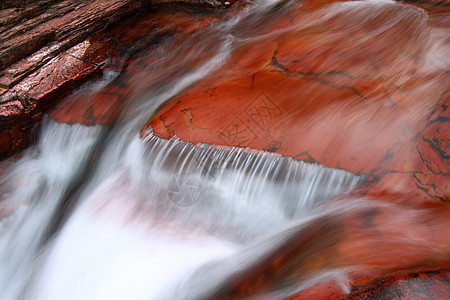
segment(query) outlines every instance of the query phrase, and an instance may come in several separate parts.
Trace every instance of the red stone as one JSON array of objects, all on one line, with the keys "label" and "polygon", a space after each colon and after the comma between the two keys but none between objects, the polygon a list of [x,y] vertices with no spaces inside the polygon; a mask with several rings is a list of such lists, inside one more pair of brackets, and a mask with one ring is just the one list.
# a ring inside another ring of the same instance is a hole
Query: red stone
[{"label": "red stone", "polygon": [[[123,105],[132,94],[142,92],[147,86],[134,87],[135,79],[143,71],[139,64],[148,64],[162,57],[164,53],[159,47],[178,40],[218,19],[218,17],[194,17],[182,12],[149,15],[141,18],[131,18],[112,29],[105,27],[114,23],[145,6],[149,2],[137,0],[117,1],[45,1],[22,9],[14,9],[14,18],[9,18],[0,13],[0,21],[8,26],[0,34],[0,69],[9,66],[0,73],[0,130],[9,130],[12,139],[7,152],[0,152],[0,157],[10,155],[18,146],[25,147],[30,139],[15,130],[10,124],[28,122],[27,128],[32,128],[32,118],[52,108],[54,103],[83,82],[103,70],[122,72],[125,68],[136,76],[122,76],[119,85],[129,87],[117,89],[114,85],[94,95],[84,95],[76,101],[71,97],[65,101],[74,107],[64,108],[62,104],[58,107],[59,115],[55,113],[54,117],[66,122],[79,122],[87,124],[108,123],[114,118],[117,100]],[[201,5],[210,3],[206,1],[193,1]],[[117,94],[113,98],[109,97],[112,89]],[[100,33],[92,36],[92,33],[102,29]],[[192,1],[186,0],[186,4],[193,5]]]},{"label": "red stone", "polygon": [[345,298],[350,300],[363,299],[380,299],[380,298],[413,300],[414,299],[448,299],[450,296],[450,268],[445,268],[443,269],[425,270],[417,272],[412,272],[400,274],[397,274],[393,276],[377,279],[358,287],[351,295]]},{"label": "red stone", "polygon": [[[168,138],[178,135],[182,140],[258,148],[367,175],[367,181],[353,196],[359,201],[376,199],[383,204],[376,208],[358,209],[316,220],[297,232],[278,249],[252,267],[238,274],[217,291],[216,298],[238,299],[276,290],[280,283],[300,284],[311,275],[331,267],[362,266],[349,272],[352,277],[350,297],[377,297],[391,289],[414,292],[416,296],[423,292],[418,286],[418,280],[435,279],[429,294],[444,298],[449,276],[435,270],[396,275],[391,272],[450,265],[450,243],[448,194],[448,76],[443,70],[449,65],[445,39],[449,37],[442,20],[448,13],[447,7],[430,10],[429,24],[435,26],[429,31],[414,30],[424,25],[418,19],[422,12],[404,4],[394,5],[371,20],[363,22],[351,11],[345,11],[321,25],[314,25],[321,14],[310,16],[333,1],[305,1],[303,6],[295,8],[273,26],[273,30],[288,27],[303,28],[294,32],[286,31],[236,50],[230,62],[219,71],[174,99],[149,121],[147,126],[153,126],[157,135]],[[121,52],[123,48],[107,48],[120,40],[119,30],[112,34],[104,33],[89,40],[90,44],[82,55],[72,52],[69,59],[66,53],[57,58],[89,70],[98,70],[99,65],[106,69],[125,72],[120,78],[100,91],[87,96],[70,97],[50,115],[61,122],[79,122],[85,124],[106,124],[113,121],[119,107],[147,88],[147,84],[134,84],[136,79],[152,72],[140,66],[142,62],[152,62],[162,56],[157,47],[143,52],[130,60]],[[152,24],[181,35],[194,32],[215,19],[204,18],[199,22],[189,17],[169,17],[161,15]],[[303,291],[291,299],[333,299],[346,296],[342,290],[327,282]],[[18,148],[25,142],[20,130],[32,123],[18,123],[13,127],[15,139],[10,143],[11,131],[2,130],[0,148]],[[37,86],[60,93],[60,87],[70,83],[71,72],[49,67],[47,74],[55,74],[54,86],[36,81]],[[9,96],[11,109],[2,110],[5,120],[24,109],[29,117],[37,104],[32,102],[25,108],[15,92],[2,93]],[[390,18],[402,21],[386,31],[383,39],[369,35],[380,24],[389,24]],[[434,48],[417,49],[422,36],[441,37]],[[123,41],[132,42],[141,40],[142,32],[132,31],[123,37]],[[409,18],[402,18],[409,12],[418,13]],[[104,36],[107,46],[100,44]]]},{"label": "red stone", "polygon": [[9,152],[11,144],[11,138],[10,131],[7,129],[5,129],[0,131],[0,152],[2,153]]},{"label": "red stone", "polygon": [[396,299],[400,300],[427,299],[447,299],[450,295],[450,269],[448,268],[441,268],[417,270],[406,272],[391,274],[374,279],[352,283],[351,291],[349,295],[345,295],[341,287],[334,282],[328,282],[314,286],[303,291],[297,295],[287,298],[287,300],[314,299],[344,299],[348,300],[361,299]]},{"label": "red stone", "polygon": [[293,299],[335,299],[345,296],[346,292],[343,287],[347,286],[348,291],[356,290],[361,284],[379,277],[385,277],[394,272],[433,268],[450,265],[450,233],[447,229],[450,225],[450,207],[441,204],[433,208],[423,209],[413,208],[410,204],[392,205],[393,198],[386,197],[377,199],[386,205],[371,208],[369,202],[365,208],[357,208],[344,212],[338,212],[314,220],[301,227],[277,249],[247,269],[233,276],[214,292],[214,299],[240,299],[277,291],[280,286],[300,288],[314,276],[335,268],[344,270],[349,279],[348,283],[325,281],[301,291]]},{"label": "red stone", "polygon": [[[176,14],[162,13],[148,15],[137,20],[126,21],[112,31],[102,32],[90,39],[90,45],[82,56],[75,56],[84,61],[88,61],[97,65],[101,63],[102,69],[111,71],[122,72],[119,78],[100,90],[93,93],[76,93],[68,97],[58,104],[49,114],[50,118],[54,119],[60,122],[87,124],[85,125],[101,124],[105,125],[111,123],[122,109],[131,100],[134,95],[141,95],[149,86],[160,84],[155,81],[149,82],[141,78],[153,78],[152,74],[159,69],[168,67],[163,63],[158,65],[158,61],[163,60],[166,49],[175,49],[192,34],[212,23],[218,21],[219,17],[198,17],[182,12]],[[130,58],[128,54],[130,44],[134,45],[136,53]],[[173,65],[184,58],[181,56],[174,58]],[[155,78],[164,82],[166,78]]]},{"label": "red stone", "polygon": [[[435,111],[448,105],[449,89],[444,87],[449,78],[442,69],[443,64],[450,65],[444,40],[450,36],[440,28],[445,22],[441,11],[429,10],[430,35],[424,25],[425,13],[411,5],[399,4],[368,7],[373,18],[369,21],[359,15],[358,9],[347,9],[315,25],[311,25],[315,12],[320,20],[320,10],[315,7],[296,7],[275,25],[273,31],[285,28],[299,28],[295,30],[282,30],[270,37],[236,50],[231,61],[220,70],[175,98],[158,112],[143,129],[142,135],[150,125],[158,137],[170,138],[175,135],[185,141],[256,148],[351,171],[358,174],[370,174],[369,178],[378,183],[372,193],[397,192],[419,195],[424,199],[437,199],[448,202],[448,173],[441,170],[448,168],[448,159],[438,154],[448,147],[448,131],[431,126],[431,118]],[[425,145],[422,139],[425,135],[434,136],[439,130],[441,138]],[[370,36],[382,24],[391,27],[377,36]],[[429,50],[423,40],[430,36],[435,46]],[[435,164],[434,169],[426,166],[428,159]],[[425,149],[421,157],[416,150]],[[390,20],[396,19],[395,24],[389,25]]]},{"label": "red stone", "polygon": [[[390,281],[384,277],[398,271],[433,268],[450,265],[450,223],[448,155],[449,147],[448,107],[450,96],[448,81],[448,31],[444,30],[449,10],[444,6],[425,7],[428,13],[411,5],[391,4],[371,7],[362,15],[350,6],[329,18],[321,20],[321,11],[330,1],[310,1],[294,8],[269,29],[261,28],[263,32],[273,32],[268,37],[235,50],[230,61],[219,70],[172,99],[143,128],[141,133],[144,137],[150,125],[155,135],[168,139],[176,136],[183,141],[256,148],[366,175],[366,180],[355,192],[355,211],[317,220],[301,230],[267,257],[231,278],[214,292],[212,298],[240,299],[273,292],[281,286],[300,285],[312,275],[331,268],[359,267],[348,271],[350,278],[350,291],[355,288],[355,298],[367,293],[356,289],[360,285],[375,278],[384,278],[385,289],[373,287],[370,293],[381,296],[388,289],[407,288],[406,281],[414,285],[413,279],[404,274]],[[345,293],[338,285],[325,282],[299,293],[294,299],[336,299],[344,297]],[[381,206],[359,210],[357,203],[373,203],[375,198]],[[429,295],[441,295],[445,285],[435,285]],[[411,297],[421,295],[422,291],[411,288]],[[389,26],[389,30],[377,31],[383,26]]]},{"label": "red stone", "polygon": [[17,99],[17,95],[13,94],[12,96],[11,94],[11,100],[4,104],[0,106],[0,120],[4,122],[7,122],[13,118],[14,118],[24,113],[25,109],[22,104],[19,100],[15,100],[13,99]]}]

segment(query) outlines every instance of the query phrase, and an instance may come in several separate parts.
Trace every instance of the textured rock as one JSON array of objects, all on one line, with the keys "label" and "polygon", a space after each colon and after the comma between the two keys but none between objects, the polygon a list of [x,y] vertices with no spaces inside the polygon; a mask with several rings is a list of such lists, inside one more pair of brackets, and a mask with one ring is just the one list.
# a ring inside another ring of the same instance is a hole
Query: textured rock
[{"label": "textured rock", "polygon": [[152,0],[152,6],[156,6],[160,5],[165,6],[168,4],[181,4],[186,5],[192,7],[192,6],[196,6],[205,8],[227,8],[234,4],[237,0]]},{"label": "textured rock", "polygon": [[166,64],[169,59],[175,67],[178,60],[183,59],[183,56],[167,57],[166,50],[176,48],[192,34],[202,28],[218,20],[218,17],[195,17],[185,13],[178,12],[177,14],[169,13],[152,14],[133,21],[125,22],[115,29],[109,32],[103,32],[90,39],[90,48],[79,58],[97,65],[101,65],[101,69],[110,72],[120,74],[118,78],[101,89],[93,91],[78,92],[66,98],[50,111],[49,117],[60,122],[79,123],[88,125],[99,124],[106,125],[113,121],[116,115],[121,111],[121,107],[127,104],[135,96],[141,95],[149,86],[161,84],[161,80],[154,82],[141,78],[152,78],[154,72],[166,72],[168,78],[172,74]]},{"label": "textured rock", "polygon": [[344,299],[373,299],[377,298],[394,299],[444,299],[450,296],[450,268],[443,269],[426,270],[414,272],[399,274],[390,277],[377,279],[355,289],[356,290],[349,296]]},{"label": "textured rock", "polygon": [[[147,6],[150,1],[130,0],[124,1],[120,0],[112,1],[97,0],[83,1],[78,0],[48,1],[14,1],[4,2],[2,7],[7,7],[0,11],[0,78],[0,130],[10,138],[3,140],[0,150],[0,157],[6,156],[27,145],[30,139],[24,131],[33,128],[34,123],[39,123],[39,117],[67,92],[78,86],[87,79],[105,70],[117,72],[121,72],[130,59],[140,51],[147,48],[150,53],[157,55],[152,46],[159,44],[164,40],[163,34],[175,37],[181,30],[175,27],[184,21],[171,22],[168,16],[152,21],[151,16],[142,21],[132,19],[111,33],[109,26],[116,23],[121,19]],[[185,5],[204,6],[219,8],[230,6],[234,1],[226,4],[219,1],[182,1]],[[90,118],[102,123],[107,122],[105,102],[97,104],[104,107],[96,112],[104,114]],[[185,32],[206,25],[209,21],[199,20],[197,25],[190,22],[191,29],[180,29]],[[89,95],[91,100],[76,101],[80,108],[93,99],[110,99],[106,97]],[[73,115],[72,121],[83,121],[83,117]],[[165,1],[160,5],[165,6],[172,2],[180,1]],[[126,93],[131,90],[110,88]],[[76,111],[69,107],[67,111]],[[75,103],[73,99],[66,102]],[[24,123],[22,127],[16,125]]]},{"label": "textured rock", "polygon": [[13,8],[2,10],[1,22],[3,26],[0,31],[0,70],[2,69],[0,76],[0,130],[6,138],[2,142],[0,150],[0,156],[9,155],[26,146],[31,140],[35,125],[39,123],[43,111],[52,105],[52,101],[79,85],[87,78],[99,72],[98,65],[80,59],[91,43],[86,39],[95,32],[114,22],[143,6],[143,2],[137,1],[86,1],[68,0],[66,1],[12,1],[3,4]]},{"label": "textured rock", "polygon": [[313,299],[375,299],[403,299],[407,300],[411,299],[447,299],[450,294],[450,269],[448,268],[441,268],[418,270],[392,274],[367,281],[355,282],[352,285],[350,294],[346,295],[336,283],[329,282],[306,289],[299,294],[288,298],[288,300]]},{"label": "textured rock", "polygon": [[16,151],[26,146],[31,136],[31,131],[35,124],[38,124],[43,111],[51,105],[51,101],[65,92],[69,91],[81,83],[88,77],[99,71],[96,65],[87,63],[79,59],[75,58],[72,54],[84,51],[87,46],[87,42],[83,42],[51,59],[43,66],[29,75],[26,80],[23,80],[1,95],[0,108],[0,127],[4,131],[8,131],[11,138],[11,143],[8,147],[5,145],[0,152],[7,155]]},{"label": "textured rock", "polygon": [[[446,296],[447,271],[435,270],[385,277],[388,273],[420,266],[424,268],[450,264],[449,258],[448,157],[448,48],[444,39],[448,37],[442,15],[448,13],[445,6],[429,9],[430,31],[420,32],[414,30],[421,22],[421,12],[410,7],[395,5],[390,13],[400,17],[406,12],[414,12],[413,16],[390,28],[388,43],[370,35],[375,23],[391,24],[383,12],[360,26],[359,20],[352,21],[352,11],[337,17],[346,22],[327,21],[326,30],[316,22],[320,15],[307,16],[333,1],[304,1],[302,9],[295,11],[273,27],[278,28],[289,26],[301,28],[300,32],[282,34],[236,50],[230,63],[212,77],[193,87],[170,103],[148,123],[161,136],[169,138],[175,134],[185,140],[259,148],[368,175],[367,187],[357,195],[359,201],[370,200],[372,196],[384,202],[384,206],[316,220],[255,266],[237,275],[213,295],[219,298],[240,298],[270,291],[281,285],[302,282],[312,273],[332,267],[363,266],[350,274],[356,279],[351,286],[351,298],[377,297],[392,288],[410,291],[420,295],[418,280],[432,278],[435,282],[428,295]],[[157,45],[172,47],[183,41],[183,36],[211,23],[215,18],[193,19],[187,15],[174,17],[159,15],[131,22],[110,32],[104,32],[71,46],[55,40],[56,35],[48,35],[51,42],[4,73],[7,78],[2,80],[0,115],[0,152],[10,153],[26,145],[31,131],[52,99],[82,82],[87,76],[107,70],[120,74],[117,79],[99,91],[68,97],[51,112],[50,117],[63,122],[90,124],[106,124],[113,121],[119,107],[149,87],[135,82],[137,78],[151,74],[143,65],[157,66],[164,53]],[[325,283],[304,291],[292,299],[344,298],[345,292],[338,286]],[[414,48],[425,34],[444,42],[430,47]],[[17,13],[12,13],[3,23],[16,27]],[[405,252],[405,235],[413,239]],[[40,41],[30,41],[28,45],[39,48]],[[29,68],[36,61],[41,62],[37,68]],[[9,212],[0,210],[0,217]],[[142,30],[132,30],[133,25]]]},{"label": "textured rock", "polygon": [[48,7],[44,13],[40,14],[35,17],[14,26],[2,32],[1,37],[3,42],[0,45],[0,70],[11,64],[35,52],[50,42],[57,41],[65,43],[67,48],[81,41],[86,38],[94,32],[116,21],[121,17],[129,13],[144,5],[139,1],[123,1],[119,0],[113,1],[84,1],[66,0]]}]

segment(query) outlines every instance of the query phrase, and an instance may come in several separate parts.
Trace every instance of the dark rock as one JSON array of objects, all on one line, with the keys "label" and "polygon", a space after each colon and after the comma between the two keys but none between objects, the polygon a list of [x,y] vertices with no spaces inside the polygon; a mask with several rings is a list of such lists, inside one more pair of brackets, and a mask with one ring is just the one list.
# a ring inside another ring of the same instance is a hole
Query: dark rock
[{"label": "dark rock", "polygon": [[447,299],[450,295],[450,268],[436,268],[438,269],[424,270],[413,272],[405,272],[379,278],[373,280],[355,287],[355,290],[348,296],[344,298],[349,300],[364,299],[394,299],[412,299]]},{"label": "dark rock", "polygon": [[349,288],[351,293],[347,296],[344,291],[334,282],[327,282],[309,288],[294,296],[287,298],[287,300],[316,299],[327,299],[331,300],[340,299],[342,300],[369,299],[447,299],[450,295],[450,269],[447,267],[440,267],[436,268],[427,268],[407,270],[400,272],[366,280],[354,280]]},{"label": "dark rock", "polygon": [[195,6],[205,8],[215,8],[213,9],[222,8],[227,8],[234,4],[237,0],[152,0],[152,5],[155,6],[164,6],[169,4],[182,5],[188,6],[191,7]]},{"label": "dark rock", "polygon": [[[137,30],[133,22],[123,25],[122,29],[110,30],[112,25],[138,11],[142,14],[151,1],[135,0],[116,0],[112,1],[96,0],[87,1],[75,0],[56,1],[48,0],[44,1],[12,1],[2,2],[3,8],[0,12],[0,71],[0,130],[7,130],[11,139],[3,139],[11,142],[7,152],[0,151],[0,156],[8,155],[27,144],[26,134],[16,139],[17,130],[13,130],[12,126],[21,122],[28,122],[23,131],[32,127],[33,118],[53,106],[56,100],[91,77],[103,70],[121,72],[127,62],[138,52],[160,42],[162,38],[157,32],[172,32],[172,36],[187,30],[175,27],[177,23],[170,23],[169,19],[153,22],[150,17],[141,22],[142,29]],[[183,3],[197,6],[207,5],[218,8],[229,5],[218,1],[182,1]],[[97,115],[98,119],[107,122],[106,114],[102,117]],[[201,22],[194,26],[190,23],[192,28],[207,23]],[[163,5],[179,1],[164,1]],[[97,97],[95,101],[108,98]],[[126,31],[125,35],[120,31]]]},{"label": "dark rock", "polygon": [[90,2],[82,1],[68,0],[48,7],[45,14],[43,13],[28,21],[17,25],[9,29],[2,33],[2,38],[3,42],[0,46],[0,70],[11,64],[31,54],[50,42],[56,41],[63,42],[68,47],[72,46],[86,38],[93,33],[118,20],[139,8],[144,6],[143,2],[138,0],[131,0],[123,1],[119,0],[111,1],[98,0]]}]

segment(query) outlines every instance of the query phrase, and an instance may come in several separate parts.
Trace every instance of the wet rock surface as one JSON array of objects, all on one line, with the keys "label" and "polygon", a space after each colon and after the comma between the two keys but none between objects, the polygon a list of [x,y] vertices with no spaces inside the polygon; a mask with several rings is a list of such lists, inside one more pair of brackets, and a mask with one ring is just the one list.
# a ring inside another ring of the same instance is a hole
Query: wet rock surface
[{"label": "wet rock surface", "polygon": [[[166,66],[159,67],[161,61],[173,60],[176,67],[176,60],[184,58],[182,56],[166,57],[165,52],[167,48],[174,48],[185,40],[187,36],[218,20],[218,17],[204,16],[195,16],[182,12],[175,14],[152,14],[133,21],[126,21],[119,27],[111,31],[102,33],[90,39],[91,46],[81,58],[96,65],[101,64],[102,73],[114,77],[102,88],[93,90],[88,88],[83,92],[78,92],[70,95],[57,104],[55,108],[50,111],[50,118],[67,123],[78,123],[88,125],[100,124],[104,125],[111,124],[120,113],[121,107],[143,94],[150,87],[162,83],[142,80],[147,77],[152,78],[152,72],[167,72],[167,81],[171,75],[170,71],[165,70]],[[110,45],[121,45],[116,47]]]},{"label": "wet rock surface", "polygon": [[[176,137],[192,142],[256,148],[361,174],[368,174],[373,184],[372,193],[403,192],[417,195],[419,199],[434,199],[448,203],[448,158],[445,154],[448,149],[448,100],[450,96],[448,81],[448,50],[445,16],[449,9],[431,7],[426,11],[412,5],[393,3],[377,11],[377,6],[368,4],[366,12],[350,8],[339,12],[325,20],[313,24],[314,13],[304,7],[293,10],[291,15],[272,28],[273,37],[237,50],[230,62],[215,74],[178,96],[149,121],[146,127],[152,127],[156,135],[166,138]],[[370,21],[363,21],[363,14],[374,8]],[[379,32],[372,31],[381,23],[388,24]],[[297,29],[286,33],[280,29],[289,26]],[[393,24],[389,24],[389,18],[398,20]]]},{"label": "wet rock surface", "polygon": [[39,122],[44,110],[51,106],[53,100],[79,85],[86,79],[100,71],[98,65],[80,59],[90,44],[87,39],[94,33],[117,21],[144,6],[142,1],[83,1],[69,0],[67,1],[47,1],[19,2],[9,3],[9,8],[1,10],[0,51],[0,126],[3,137],[0,152],[2,156],[9,155],[29,144],[32,138],[32,130]]},{"label": "wet rock surface", "polygon": [[[302,281],[311,273],[322,268],[360,264],[367,268],[354,273],[348,296],[342,287],[326,283],[306,289],[291,299],[370,299],[383,297],[414,298],[420,295],[442,299],[449,295],[448,268],[429,269],[449,265],[450,239],[447,228],[449,211],[448,110],[449,88],[448,81],[448,43],[416,46],[425,35],[442,42],[448,37],[447,26],[448,6],[446,1],[422,2],[417,6],[393,5],[391,13],[399,17],[408,12],[413,16],[391,26],[387,32],[389,45],[370,35],[376,22],[388,21],[383,11],[361,27],[344,12],[336,17],[347,22],[328,21],[326,30],[313,23],[320,15],[307,18],[308,14],[334,1],[305,1],[304,5],[273,26],[272,31],[289,26],[297,26],[302,34],[277,33],[277,39],[270,38],[238,49],[229,63],[216,73],[177,96],[154,116],[143,129],[142,136],[150,125],[156,135],[166,138],[177,136],[186,141],[254,148],[283,154],[297,159],[343,169],[368,176],[365,185],[353,195],[362,201],[374,197],[399,206],[373,209],[312,224],[305,233],[301,231],[264,261],[240,274],[215,292],[214,297],[240,298],[269,291],[285,280]],[[155,72],[146,67],[163,58],[165,47],[176,47],[185,37],[217,21],[217,16],[168,15],[160,14],[127,21],[115,29],[105,31],[68,47],[54,40],[54,35],[42,35],[43,40],[50,39],[43,47],[40,40],[30,40],[24,49],[39,49],[3,71],[0,113],[0,153],[10,153],[27,145],[33,127],[54,99],[78,86],[90,76],[112,76],[101,89],[67,97],[51,111],[50,117],[61,122],[109,125],[120,112],[120,107],[145,91],[148,85],[135,80]],[[412,233],[421,241],[405,252],[394,241],[405,232]],[[328,245],[328,252],[313,253],[307,245]],[[215,7],[226,7],[225,1],[209,1]],[[2,21],[9,25],[15,23],[14,14]],[[419,267],[419,271],[391,274],[399,270],[409,270]],[[44,62],[32,70],[28,67],[36,62]],[[435,248],[449,250],[444,253],[434,253]],[[379,243],[390,236],[394,242]],[[414,28],[429,26],[423,32]],[[424,23],[425,13],[429,19]]]},{"label": "wet rock surface", "polygon": [[[420,298],[440,299],[440,295],[449,296],[450,283],[448,279],[448,266],[450,262],[450,236],[444,228],[448,226],[447,218],[450,212],[449,207],[443,205],[426,209],[414,209],[408,204],[390,205],[399,201],[398,197],[384,197],[386,207],[370,207],[369,198],[357,198],[353,207],[344,214],[328,215],[313,221],[305,227],[297,231],[278,248],[250,268],[235,274],[208,296],[214,299],[240,299],[257,295],[272,295],[276,298],[285,298],[285,294],[293,296],[287,299],[367,299],[385,299],[386,295],[399,293],[399,298],[386,299],[416,299]],[[333,272],[336,281],[317,283],[312,276],[327,276],[327,272]],[[357,203],[365,202],[366,208],[359,210]],[[283,288],[287,289],[282,297],[276,293]],[[435,273],[427,270],[443,269]],[[295,294],[295,288],[302,290]],[[444,251],[434,251],[439,248]],[[311,287],[310,282],[316,282]]]},{"label": "wet rock surface", "polygon": [[372,280],[352,283],[350,295],[345,295],[340,288],[332,283],[328,283],[310,288],[295,296],[288,298],[289,300],[308,299],[398,299],[443,299],[447,298],[450,292],[450,271],[447,266],[446,268],[439,268],[415,271],[395,273]]},{"label": "wet rock surface", "polygon": [[[450,238],[443,226],[448,226],[449,206],[449,157],[448,106],[450,97],[447,18],[450,12],[446,2],[421,4],[368,4],[367,11],[356,9],[350,3],[347,7],[331,6],[332,16],[321,19],[321,13],[313,14],[316,9],[326,7],[327,3],[311,2],[293,9],[289,15],[271,28],[262,27],[260,40],[237,49],[228,63],[215,73],[172,99],[143,127],[142,137],[151,127],[153,134],[168,139],[176,137],[189,142],[254,148],[277,153],[310,162],[347,170],[366,176],[366,181],[354,195],[360,201],[376,199],[399,206],[382,209],[376,209],[316,222],[307,230],[292,238],[265,260],[235,275],[209,296],[218,298],[237,299],[270,293],[293,282],[304,282],[309,275],[329,268],[360,264],[365,267],[350,272],[353,281],[348,291],[340,285],[330,288],[319,285],[293,299],[343,299],[350,292],[350,299],[376,298],[397,295],[398,299],[414,299],[422,296],[437,299],[449,296],[448,271],[406,273],[387,279],[387,274],[401,270],[449,266]],[[400,236],[411,234],[425,243],[427,247],[410,245],[406,249]],[[357,286],[378,277],[374,286],[366,289]],[[327,252],[315,252],[315,245],[326,245]],[[432,249],[446,249],[438,254]]]},{"label": "wet rock surface", "polygon": [[[143,6],[142,1],[62,1],[51,5],[44,5],[49,3],[42,3],[36,4],[33,14],[27,15],[27,11],[33,9],[33,6],[28,6],[22,9],[18,9],[18,14],[17,21],[5,24],[5,27],[1,34],[3,42],[1,46],[0,65],[0,70],[23,58],[32,54],[51,42],[59,42],[63,44],[60,46],[66,49],[85,39],[91,34],[118,20],[122,17],[134,11],[138,8]],[[11,77],[18,74],[10,72],[7,77]],[[7,85],[3,83],[3,88]],[[39,53],[38,56],[43,54]]]},{"label": "wet rock surface", "polygon": [[217,9],[227,8],[234,4],[238,0],[152,0],[152,5],[155,7],[161,7],[169,5],[173,7],[174,6],[179,5],[183,5],[187,7],[191,7],[212,8]]},{"label": "wet rock surface", "polygon": [[415,299],[419,297],[421,298],[436,299],[445,299],[450,293],[450,268],[438,268],[440,269],[429,270],[425,270],[417,272],[412,272],[400,274],[395,274],[394,276],[381,278],[355,288],[351,295],[344,299],[371,299],[378,298],[403,299]]},{"label": "wet rock surface", "polygon": [[[8,1],[3,3],[0,13],[0,129],[2,140],[0,147],[0,156],[5,157],[28,145],[32,140],[31,130],[38,124],[43,112],[52,107],[57,100],[93,76],[101,75],[103,70],[121,72],[125,64],[138,51],[160,42],[163,34],[169,34],[169,30],[176,31],[175,25],[168,29],[166,23],[154,21],[148,28],[150,17],[140,23],[129,22],[120,29],[111,31],[111,26],[117,24],[122,19],[137,13],[142,13],[151,9],[150,4],[161,8],[171,5],[172,9],[179,9],[180,5],[217,9],[229,7],[235,1],[142,1],[138,0],[116,1],[93,0],[89,1],[68,0],[64,1]],[[121,32],[126,32],[125,36],[121,36]]]}]

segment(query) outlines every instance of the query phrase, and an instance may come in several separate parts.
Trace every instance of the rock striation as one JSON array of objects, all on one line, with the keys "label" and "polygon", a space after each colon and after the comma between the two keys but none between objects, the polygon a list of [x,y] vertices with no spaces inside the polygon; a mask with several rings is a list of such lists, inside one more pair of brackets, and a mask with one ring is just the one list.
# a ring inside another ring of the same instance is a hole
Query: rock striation
[{"label": "rock striation", "polygon": [[[83,1],[79,0],[56,0],[32,1],[2,1],[0,15],[0,157],[8,156],[25,147],[32,141],[34,128],[38,125],[43,113],[52,106],[68,92],[79,86],[89,78],[98,75],[105,69],[114,68],[110,65],[105,67],[105,61],[113,55],[121,56],[119,64],[124,63],[130,56],[122,49],[132,40],[120,41],[116,30],[113,38],[104,36],[123,19],[135,15],[143,15],[153,7],[163,7],[171,5],[172,9],[182,4],[186,7],[203,7],[217,10],[231,6],[235,1],[198,0],[171,1],[157,0],[152,1],[136,0],[116,0],[112,1],[98,0]],[[145,41],[148,30],[143,29],[141,33],[133,37],[136,41],[141,38]],[[97,33],[102,31],[101,36],[109,39],[102,41]],[[142,40],[138,43],[141,48],[148,45],[144,45]],[[93,52],[97,54],[96,58],[91,57]]]}]

